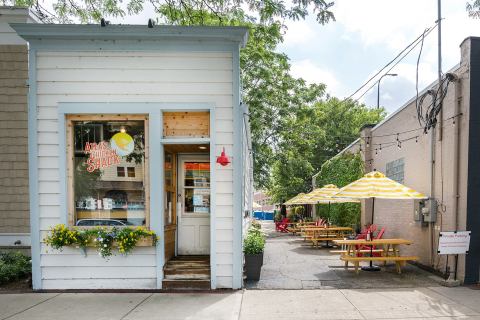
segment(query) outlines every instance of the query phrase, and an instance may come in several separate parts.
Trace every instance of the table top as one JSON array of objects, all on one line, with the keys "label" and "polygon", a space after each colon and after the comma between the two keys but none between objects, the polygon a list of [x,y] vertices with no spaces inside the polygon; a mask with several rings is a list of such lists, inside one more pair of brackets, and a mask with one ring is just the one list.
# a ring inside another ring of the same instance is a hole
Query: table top
[{"label": "table top", "polygon": [[390,239],[387,238],[383,239],[377,239],[369,241],[365,239],[347,240],[334,240],[334,242],[338,244],[353,245],[409,245],[413,243],[411,240],[403,239]]},{"label": "table top", "polygon": [[302,228],[306,231],[345,231],[352,231],[354,230],[350,227],[328,227],[326,228],[322,226],[311,226]]}]

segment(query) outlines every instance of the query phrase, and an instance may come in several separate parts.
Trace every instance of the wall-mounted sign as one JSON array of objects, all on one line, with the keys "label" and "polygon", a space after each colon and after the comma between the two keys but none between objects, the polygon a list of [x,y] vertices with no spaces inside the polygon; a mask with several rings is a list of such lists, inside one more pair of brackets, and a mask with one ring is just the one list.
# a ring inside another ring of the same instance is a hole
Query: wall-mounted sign
[{"label": "wall-mounted sign", "polygon": [[469,249],[470,239],[470,231],[458,231],[456,232],[440,232],[438,250],[438,254],[444,255],[453,254],[464,254],[468,253]]},{"label": "wall-mounted sign", "polygon": [[132,137],[128,134],[124,132],[119,132],[112,136],[111,140],[110,141],[111,148],[116,151],[118,155],[123,156],[121,157],[126,156],[133,152],[134,148],[134,141]]},{"label": "wall-mounted sign", "polygon": [[84,153],[90,155],[86,162],[87,166],[86,171],[90,173],[96,170],[106,168],[115,165],[119,164],[121,159],[117,152],[111,148],[108,142],[104,141],[98,143],[94,143],[86,142],[84,150]]}]

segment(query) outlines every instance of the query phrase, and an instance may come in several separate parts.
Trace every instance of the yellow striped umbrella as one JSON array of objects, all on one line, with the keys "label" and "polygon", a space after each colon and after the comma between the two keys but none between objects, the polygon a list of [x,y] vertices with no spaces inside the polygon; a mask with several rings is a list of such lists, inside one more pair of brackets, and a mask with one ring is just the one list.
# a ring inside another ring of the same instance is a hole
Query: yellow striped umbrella
[{"label": "yellow striped umbrella", "polygon": [[338,193],[340,189],[335,185],[329,184],[322,187],[323,188],[318,188],[306,195],[308,202],[307,204],[316,204],[318,203],[323,204],[338,203],[361,202],[357,199],[347,198],[333,197],[334,194]]},{"label": "yellow striped umbrella", "polygon": [[292,202],[294,201],[305,195],[305,193],[301,193],[297,195],[285,202],[284,205],[291,205],[295,204]]},{"label": "yellow striped umbrella", "polygon": [[346,197],[356,199],[362,199],[373,198],[372,217],[372,222],[373,224],[374,210],[374,198],[385,199],[424,199],[428,198],[423,194],[401,184],[387,177],[382,172],[374,171],[363,175],[365,176],[355,181],[340,189],[333,197],[339,197],[343,198]]}]

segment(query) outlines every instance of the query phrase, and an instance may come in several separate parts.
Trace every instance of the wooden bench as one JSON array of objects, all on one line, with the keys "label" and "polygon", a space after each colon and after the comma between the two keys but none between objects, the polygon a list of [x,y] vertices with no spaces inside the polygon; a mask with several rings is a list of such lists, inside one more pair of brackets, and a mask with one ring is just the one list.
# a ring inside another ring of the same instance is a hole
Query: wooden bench
[{"label": "wooden bench", "polygon": [[[382,249],[375,249],[371,250],[367,249],[362,249],[360,250],[356,250],[356,252],[361,253],[381,253],[385,251]],[[348,254],[348,250],[330,250],[330,253],[339,254]],[[389,252],[393,252],[394,251],[391,247],[389,250]]]},{"label": "wooden bench", "polygon": [[396,265],[397,273],[401,274],[401,266],[405,264],[406,261],[410,261],[419,260],[419,256],[394,256],[372,257],[356,257],[345,255],[343,255],[339,258],[343,261],[345,261],[345,267],[348,267],[348,263],[351,262],[355,265],[355,271],[358,275],[359,271],[359,263],[362,261],[382,261],[386,264],[387,261],[393,261]]}]

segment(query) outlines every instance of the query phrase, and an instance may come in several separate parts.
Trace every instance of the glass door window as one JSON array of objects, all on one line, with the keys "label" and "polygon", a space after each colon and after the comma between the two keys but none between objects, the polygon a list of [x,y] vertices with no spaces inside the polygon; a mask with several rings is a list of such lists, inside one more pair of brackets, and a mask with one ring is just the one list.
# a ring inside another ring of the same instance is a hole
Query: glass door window
[{"label": "glass door window", "polygon": [[184,162],[183,166],[184,178],[184,201],[185,213],[200,214],[210,214],[210,162]]}]

